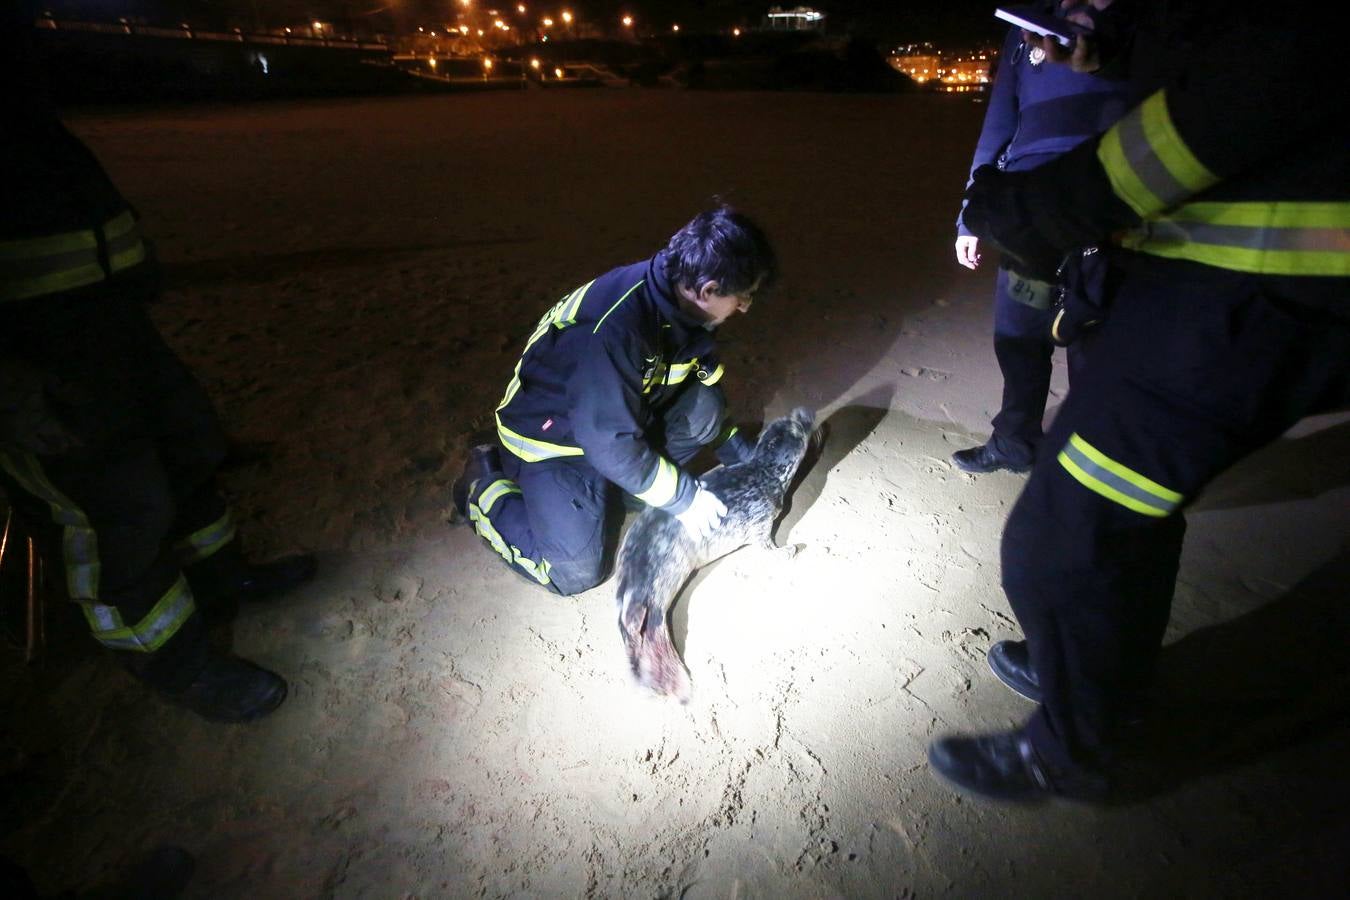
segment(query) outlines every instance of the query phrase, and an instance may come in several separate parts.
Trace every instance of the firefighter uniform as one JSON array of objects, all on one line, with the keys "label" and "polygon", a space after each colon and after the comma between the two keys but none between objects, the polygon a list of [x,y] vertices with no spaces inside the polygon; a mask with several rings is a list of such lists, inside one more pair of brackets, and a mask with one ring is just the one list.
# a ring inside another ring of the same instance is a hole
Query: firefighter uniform
[{"label": "firefighter uniform", "polygon": [[[156,294],[158,269],[135,216],[88,149],[65,129],[52,112],[35,104],[7,111],[0,171],[6,201],[0,207],[0,364],[41,374],[36,396],[4,398],[12,404],[40,404],[75,443],[61,452],[45,452],[19,440],[0,444],[0,480],[10,500],[60,558],[66,595],[81,606],[95,640],[118,653],[133,671],[170,693],[187,690],[208,657],[194,584],[212,583],[238,560],[233,521],[212,480],[225,452],[225,439],[208,398],[149,322],[144,304]],[[225,714],[255,715],[262,707]]]},{"label": "firefighter uniform", "polygon": [[[1101,137],[1034,172],[977,179],[967,216],[977,230],[1017,256],[1051,255],[1118,233],[1125,274],[1084,376],[1062,410],[1006,527],[1002,547],[1003,585],[1024,632],[1043,703],[1024,730],[1051,789],[1073,794],[1111,767],[1122,721],[1149,685],[1170,610],[1185,526],[1182,511],[1216,475],[1309,415],[1350,403],[1350,173],[1347,169],[1345,102],[1316,103],[1304,92],[1336,78],[1334,44],[1328,36],[1268,26],[1229,6],[1205,21],[1219,33],[1178,47],[1176,23],[1135,44],[1153,74],[1180,60],[1184,77],[1171,79]],[[1274,66],[1249,64],[1257,58],[1284,61]]]},{"label": "firefighter uniform", "polygon": [[495,415],[504,464],[498,477],[481,479],[469,500],[469,518],[478,532],[511,567],[558,594],[571,595],[598,584],[603,577],[604,529],[611,485],[647,504],[675,514],[689,507],[698,484],[683,467],[704,446],[725,441],[735,430],[724,426],[726,407],[713,332],[680,309],[664,268],[665,251],[649,260],[615,269],[570,292],[545,313],[532,333]]}]

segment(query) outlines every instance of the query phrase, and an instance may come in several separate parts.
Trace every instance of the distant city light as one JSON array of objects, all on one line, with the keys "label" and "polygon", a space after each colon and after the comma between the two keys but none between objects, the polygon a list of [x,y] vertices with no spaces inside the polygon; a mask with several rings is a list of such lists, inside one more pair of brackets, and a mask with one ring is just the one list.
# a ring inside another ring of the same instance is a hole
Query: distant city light
[{"label": "distant city light", "polygon": [[555,77],[561,79],[564,74],[564,70],[560,68],[554,68]]},{"label": "distant city light", "polygon": [[531,58],[530,63],[531,67],[536,70],[540,69],[541,65],[541,60],[537,58]]},{"label": "distant city light", "polygon": [[573,20],[573,14],[569,11],[563,11],[561,15],[564,23],[570,24]]},{"label": "distant city light", "polygon": [[675,32],[679,32],[680,28],[679,24],[674,24],[671,29]]},{"label": "distant city light", "polygon": [[543,18],[542,23],[545,28],[552,27],[554,23],[553,19],[549,17]]},{"label": "distant city light", "polygon": [[741,35],[741,29],[738,27],[733,28],[733,36],[738,37]]},{"label": "distant city light", "polygon": [[518,4],[516,8],[518,13],[522,15],[526,13],[526,7],[524,3]]},{"label": "distant city light", "polygon": [[632,27],[633,23],[633,17],[630,15],[625,15],[622,19],[622,24],[626,27]]}]

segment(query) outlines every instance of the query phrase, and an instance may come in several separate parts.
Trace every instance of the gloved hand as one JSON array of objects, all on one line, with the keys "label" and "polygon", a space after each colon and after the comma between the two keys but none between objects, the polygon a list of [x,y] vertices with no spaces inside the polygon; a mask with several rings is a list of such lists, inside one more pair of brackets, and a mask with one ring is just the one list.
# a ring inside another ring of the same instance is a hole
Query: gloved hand
[{"label": "gloved hand", "polygon": [[726,513],[726,505],[711,491],[701,486],[697,490],[691,503],[685,510],[675,516],[692,539],[700,542],[708,537],[720,523]]}]

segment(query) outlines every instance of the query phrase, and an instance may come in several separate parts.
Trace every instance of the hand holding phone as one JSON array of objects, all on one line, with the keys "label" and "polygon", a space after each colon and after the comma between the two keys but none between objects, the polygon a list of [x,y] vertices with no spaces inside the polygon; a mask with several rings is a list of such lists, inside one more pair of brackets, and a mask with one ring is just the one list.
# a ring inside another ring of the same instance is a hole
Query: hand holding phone
[{"label": "hand holding phone", "polygon": [[1004,8],[998,8],[994,11],[996,17],[1035,34],[1052,38],[1055,42],[1065,47],[1071,46],[1079,35],[1085,33],[1089,30],[1074,22],[1045,13],[1031,6],[1011,6]]}]

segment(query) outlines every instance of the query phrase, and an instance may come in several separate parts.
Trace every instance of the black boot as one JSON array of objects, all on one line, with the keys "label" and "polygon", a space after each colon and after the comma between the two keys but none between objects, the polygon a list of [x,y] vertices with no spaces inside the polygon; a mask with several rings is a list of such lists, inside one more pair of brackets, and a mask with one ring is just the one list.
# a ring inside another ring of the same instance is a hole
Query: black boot
[{"label": "black boot", "polygon": [[1041,693],[1036,673],[1032,667],[1027,646],[1025,641],[1000,641],[992,646],[987,653],[987,661],[994,674],[1015,693],[1035,703],[1041,703]]},{"label": "black boot", "polygon": [[497,444],[485,443],[473,446],[469,450],[464,470],[452,485],[452,500],[460,519],[467,521],[469,501],[476,490],[480,481],[492,475],[500,475],[502,466]]},{"label": "black boot", "polygon": [[212,655],[187,687],[177,691],[165,690],[164,695],[173,702],[191,710],[209,721],[231,723],[249,722],[265,716],[280,706],[287,696],[288,688],[286,681],[278,675],[253,663],[235,656]]},{"label": "black boot", "polygon": [[992,438],[991,442],[980,446],[954,452],[951,458],[958,468],[973,474],[983,474],[1001,470],[1005,470],[1016,473],[1025,473],[1031,471],[1032,462],[1014,460],[1004,455],[994,448]]},{"label": "black boot", "polygon": [[973,736],[951,736],[932,741],[928,749],[928,759],[933,770],[954,786],[966,792],[993,799],[1016,801],[1041,801],[1051,796],[1053,792],[1028,738],[1020,728],[1014,731]]},{"label": "black boot", "polygon": [[1078,768],[1071,772],[1056,771],[1052,774],[1038,755],[1024,729],[1019,728],[1012,731],[970,736],[950,736],[933,741],[928,748],[929,764],[937,774],[963,792],[989,799],[1023,802],[1040,802],[1053,796],[1085,801],[1104,801],[1108,795],[1108,781],[1104,773]]},{"label": "black boot", "polygon": [[213,619],[226,619],[233,616],[235,601],[253,602],[273,599],[311,580],[317,569],[317,560],[313,554],[294,554],[263,563],[246,562],[237,541],[232,541],[212,555],[187,567],[185,572],[194,595],[201,607],[211,614]]}]

